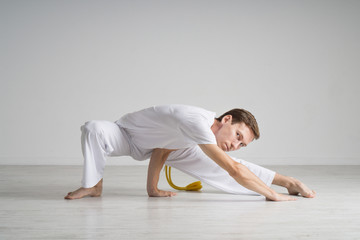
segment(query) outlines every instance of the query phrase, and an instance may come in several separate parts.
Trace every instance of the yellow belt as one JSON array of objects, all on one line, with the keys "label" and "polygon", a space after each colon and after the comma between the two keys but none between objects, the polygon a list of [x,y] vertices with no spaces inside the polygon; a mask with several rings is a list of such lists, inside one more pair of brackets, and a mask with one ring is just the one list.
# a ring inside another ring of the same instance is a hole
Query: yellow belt
[{"label": "yellow belt", "polygon": [[[166,178],[168,182],[171,187],[177,190],[195,191],[198,191],[202,188],[201,181],[197,181],[190,184],[185,187],[181,187],[177,186],[172,182],[171,175],[171,167],[166,165],[165,166],[165,170]],[[169,171],[168,169],[169,167]]]}]

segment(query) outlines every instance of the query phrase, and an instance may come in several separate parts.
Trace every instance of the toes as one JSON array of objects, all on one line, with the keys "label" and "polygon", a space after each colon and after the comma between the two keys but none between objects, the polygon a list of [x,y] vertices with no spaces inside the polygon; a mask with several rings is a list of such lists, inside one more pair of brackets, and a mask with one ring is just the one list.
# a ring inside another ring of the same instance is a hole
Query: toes
[{"label": "toes", "polygon": [[316,194],[313,190],[312,192],[304,196],[304,197],[309,198],[314,198]]},{"label": "toes", "polygon": [[74,199],[73,194],[73,192],[68,192],[68,194],[63,198],[66,199]]},{"label": "toes", "polygon": [[65,199],[69,199],[70,195],[72,192],[70,192],[63,198]]},{"label": "toes", "polygon": [[314,197],[316,196],[316,192],[314,191],[313,190],[311,196]]}]

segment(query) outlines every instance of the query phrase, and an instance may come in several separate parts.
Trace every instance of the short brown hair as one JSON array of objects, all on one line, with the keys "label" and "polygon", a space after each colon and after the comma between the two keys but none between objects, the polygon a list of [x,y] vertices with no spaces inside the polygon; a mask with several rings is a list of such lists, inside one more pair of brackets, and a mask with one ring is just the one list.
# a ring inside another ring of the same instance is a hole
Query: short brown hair
[{"label": "short brown hair", "polygon": [[220,117],[216,118],[215,119],[221,122],[224,116],[229,115],[233,116],[232,117],[232,121],[231,124],[242,123],[242,122],[246,124],[252,131],[255,139],[258,139],[260,136],[259,128],[256,120],[254,116],[248,111],[244,109],[241,109],[235,108],[221,115]]}]

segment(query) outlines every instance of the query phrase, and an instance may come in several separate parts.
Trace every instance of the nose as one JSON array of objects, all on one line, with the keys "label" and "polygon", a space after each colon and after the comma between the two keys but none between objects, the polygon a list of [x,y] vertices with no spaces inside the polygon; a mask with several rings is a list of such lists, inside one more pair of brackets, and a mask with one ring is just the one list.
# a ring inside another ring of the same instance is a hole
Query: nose
[{"label": "nose", "polygon": [[232,143],[232,148],[231,146],[232,150],[237,150],[241,148],[241,142],[239,141],[240,142]]}]

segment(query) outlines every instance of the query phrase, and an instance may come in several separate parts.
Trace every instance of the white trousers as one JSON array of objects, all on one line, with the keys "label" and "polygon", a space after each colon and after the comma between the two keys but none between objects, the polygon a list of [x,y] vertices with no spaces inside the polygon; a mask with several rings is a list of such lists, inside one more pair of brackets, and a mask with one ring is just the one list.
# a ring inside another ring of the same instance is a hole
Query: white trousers
[{"label": "white trousers", "polygon": [[[83,157],[84,155],[83,177],[81,183],[83,188],[89,188],[94,186],[102,179],[107,157],[112,156],[131,156],[135,159],[141,160],[148,159],[151,155],[151,150],[140,149],[133,145],[125,129],[119,126],[115,122],[94,120],[85,123],[81,128],[82,132],[81,138]],[[202,151],[199,146],[194,146],[193,148],[181,149],[171,152],[165,164],[186,173],[203,182],[223,191],[235,194],[249,194],[260,195],[244,187],[238,183],[223,169],[219,166]],[[270,186],[276,173],[273,171],[237,158],[231,157],[234,160],[244,165],[267,185]]]}]

